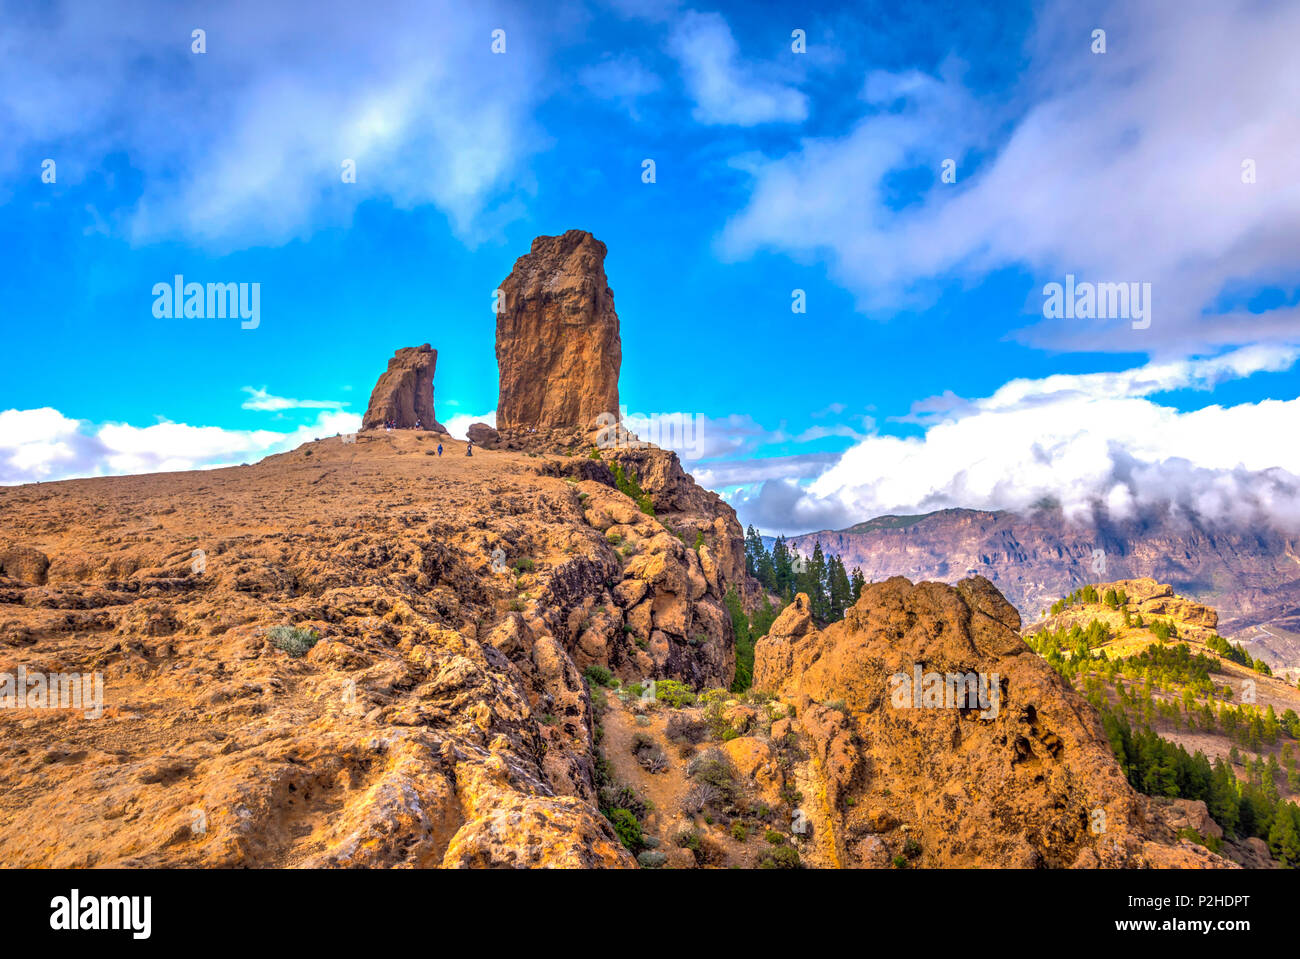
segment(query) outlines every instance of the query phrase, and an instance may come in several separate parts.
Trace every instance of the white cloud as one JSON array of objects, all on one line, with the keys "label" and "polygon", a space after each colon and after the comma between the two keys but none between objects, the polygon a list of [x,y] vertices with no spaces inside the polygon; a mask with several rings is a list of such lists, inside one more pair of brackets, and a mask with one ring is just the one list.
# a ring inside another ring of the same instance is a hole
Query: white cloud
[{"label": "white cloud", "polygon": [[314,422],[284,433],[270,430],[235,430],[167,422],[141,427],[118,423],[93,424],[68,417],[53,408],[0,411],[0,485],[85,477],[210,468],[256,461],[268,455],[289,450],[314,439],[359,430],[362,417],[342,412],[320,412]]},{"label": "white cloud", "polygon": [[1195,388],[1229,375],[1241,376],[1296,360],[1296,352],[1252,348],[1215,359],[1153,364],[1123,373],[1067,375],[1012,381],[987,398],[966,402],[918,437],[874,435],[848,449],[835,465],[804,487],[776,481],[737,503],[742,513],[765,528],[799,531],[826,526],[844,526],[886,513],[915,513],[950,507],[1024,510],[1046,499],[1058,501],[1068,516],[1084,520],[1102,502],[1123,515],[1172,505],[1209,519],[1241,522],[1263,518],[1286,528],[1300,528],[1300,446],[1286,440],[1300,434],[1300,400],[1274,400],[1180,411],[1150,398],[1164,389]]},{"label": "white cloud", "polygon": [[276,396],[268,393],[265,388],[242,387],[251,396],[241,404],[241,408],[248,410],[276,412],[295,409],[323,409],[340,410],[349,403],[339,401],[301,400]]},{"label": "white cloud", "polygon": [[657,92],[662,88],[662,82],[658,76],[650,71],[635,57],[625,54],[615,57],[609,56],[580,72],[579,79],[585,88],[597,97],[618,102],[635,119],[639,119],[637,101],[641,98]]},{"label": "white cloud", "polygon": [[484,423],[495,428],[496,410],[481,414],[457,414],[443,421],[444,426],[452,437],[461,440],[467,439],[467,431],[470,426],[476,423]]},{"label": "white cloud", "polygon": [[[97,170],[102,157],[121,151],[141,178],[138,202],[111,215],[136,243],[178,236],[220,249],[265,242],[280,243],[308,234],[320,223],[346,223],[359,202],[379,197],[405,209],[431,204],[445,214],[459,237],[472,242],[512,214],[516,164],[542,144],[531,120],[546,32],[534,30],[529,9],[491,0],[470,7],[448,0],[400,0],[385,4],[382,15],[366,15],[345,0],[319,0],[306,12],[295,5],[237,1],[187,12],[182,5],[151,3],[54,6],[40,16],[9,18],[0,59],[0,173],[8,173],[35,152],[58,160],[59,183],[74,182]],[[505,55],[491,54],[491,29],[509,23]],[[191,53],[190,30],[200,23],[207,32],[207,54]],[[356,161],[356,183],[342,183],[342,161]]]},{"label": "white cloud", "polygon": [[[1300,6],[1288,3],[1070,5],[1061,1],[1042,12],[1024,77],[996,103],[982,104],[965,91],[954,68],[939,79],[877,73],[863,89],[868,106],[856,126],[839,138],[808,139],[786,156],[739,158],[735,163],[755,176],[751,201],[726,226],[720,248],[736,258],[763,248],[825,257],[834,278],[856,293],[862,309],[926,306],[936,279],[976,279],[1013,265],[1032,271],[1037,280],[1008,311],[1040,310],[1042,285],[1070,274],[1095,282],[1150,282],[1154,304],[1151,328],[1133,331],[1127,321],[1042,320],[1021,335],[1031,343],[1067,348],[1186,354],[1261,340],[1296,341],[1300,310],[1287,306],[1257,314],[1216,304],[1225,291],[1295,284],[1294,250],[1300,247],[1300,151],[1295,150],[1296,103],[1300,98],[1300,62],[1292,49],[1300,28]],[[934,183],[918,201],[898,209],[887,188],[891,174],[921,167],[934,172]],[[1108,26],[1108,53],[1089,52],[1090,30],[1100,22]],[[937,182],[942,161],[957,159],[957,184]],[[1256,161],[1257,183],[1242,183],[1242,162]],[[897,96],[905,106],[885,108]]]},{"label": "white cloud", "polygon": [[738,45],[725,19],[718,14],[688,11],[680,18],[669,39],[668,51],[679,62],[687,90],[695,101],[693,117],[704,124],[749,126],[774,122],[801,122],[808,117],[808,98],[792,85],[771,78],[780,71],[774,63],[748,63],[741,59]]}]

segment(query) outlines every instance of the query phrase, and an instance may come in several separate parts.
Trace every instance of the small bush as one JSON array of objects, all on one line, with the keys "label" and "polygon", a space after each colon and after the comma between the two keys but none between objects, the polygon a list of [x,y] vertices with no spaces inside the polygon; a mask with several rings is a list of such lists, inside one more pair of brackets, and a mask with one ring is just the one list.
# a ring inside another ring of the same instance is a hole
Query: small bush
[{"label": "small bush", "polygon": [[273,646],[296,658],[305,655],[320,639],[320,635],[313,630],[290,626],[280,625],[271,627],[267,634]]},{"label": "small bush", "polygon": [[771,829],[767,829],[764,835],[765,840],[770,844],[775,845],[784,845],[786,842],[786,837],[778,831]]},{"label": "small bush", "polygon": [[701,848],[703,839],[701,833],[697,830],[683,830],[676,835],[674,842],[678,847],[688,849],[694,852],[698,852]]},{"label": "small bush", "polygon": [[749,834],[749,828],[742,822],[738,820],[732,823],[731,834],[734,839],[741,842],[747,841]]},{"label": "small bush", "polygon": [[675,743],[700,744],[707,736],[708,731],[705,724],[688,716],[679,714],[672,714],[667,721],[665,734],[670,741]]},{"label": "small bush", "polygon": [[720,802],[724,796],[717,788],[707,784],[698,784],[686,793],[681,802],[681,808],[684,813],[691,816],[698,815],[707,808]]},{"label": "small bush", "polygon": [[606,687],[610,686],[613,675],[611,671],[605,666],[598,664],[594,664],[587,667],[583,674],[590,685],[595,686]]},{"label": "small bush", "polygon": [[678,681],[665,679],[657,682],[655,689],[655,698],[666,703],[673,708],[677,709],[695,704],[696,698],[694,692],[686,685]]},{"label": "small bush", "polygon": [[667,757],[660,746],[656,743],[652,737],[642,733],[636,733],[633,738],[631,746],[631,751],[639,764],[649,772],[653,774],[666,772],[669,764]]},{"label": "small bush", "polygon": [[641,824],[633,813],[626,809],[616,808],[609,811],[608,818],[620,840],[634,855],[643,847],[644,839]]},{"label": "small bush", "polygon": [[798,851],[790,845],[784,845],[765,851],[759,861],[759,868],[768,869],[797,869],[802,867]]},{"label": "small bush", "polygon": [[[608,810],[623,809],[629,812],[638,820],[644,817],[648,811],[646,802],[628,785],[614,783],[607,783],[599,789],[599,805],[602,810]],[[608,774],[608,761],[604,760],[601,769],[602,773]]]}]

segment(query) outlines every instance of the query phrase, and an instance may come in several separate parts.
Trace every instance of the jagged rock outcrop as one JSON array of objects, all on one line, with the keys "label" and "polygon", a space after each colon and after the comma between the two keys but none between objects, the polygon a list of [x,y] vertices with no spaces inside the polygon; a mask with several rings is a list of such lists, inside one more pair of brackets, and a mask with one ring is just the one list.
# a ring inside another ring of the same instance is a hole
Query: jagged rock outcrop
[{"label": "jagged rock outcrop", "polygon": [[392,422],[400,429],[414,429],[418,422],[422,429],[446,433],[445,429],[435,418],[433,381],[438,353],[428,343],[420,346],[398,349],[388,363],[387,369],[379,378],[371,394],[367,410],[363,420],[363,429],[382,428],[385,423]]},{"label": "jagged rock outcrop", "polygon": [[500,380],[496,422],[499,430],[569,427],[590,428],[602,413],[619,413],[618,381],[621,362],[619,322],[604,271],[605,245],[585,231],[571,230],[559,236],[539,236],[533,241],[530,252],[517,260],[510,275],[501,283],[497,317],[496,348]]},{"label": "jagged rock outcrop", "polygon": [[1020,615],[985,578],[971,577],[953,586],[895,578],[868,586],[842,622],[817,630],[803,594],[781,615],[756,649],[754,687],[797,703],[797,723],[811,742],[820,773],[823,817],[842,865],[888,865],[896,855],[930,866],[1115,866],[1232,865],[1191,842],[1179,840],[1124,778],[1093,709],[1019,638]]}]

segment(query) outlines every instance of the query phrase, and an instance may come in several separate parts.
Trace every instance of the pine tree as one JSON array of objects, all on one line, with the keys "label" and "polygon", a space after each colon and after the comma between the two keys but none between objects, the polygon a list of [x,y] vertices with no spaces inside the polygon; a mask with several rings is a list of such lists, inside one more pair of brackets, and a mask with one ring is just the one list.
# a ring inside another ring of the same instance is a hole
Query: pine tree
[{"label": "pine tree", "polygon": [[788,603],[793,597],[794,583],[793,559],[783,536],[778,536],[774,544],[772,552],[772,559],[774,571],[772,589]]},{"label": "pine tree", "polygon": [[827,565],[820,541],[816,541],[813,553],[806,566],[807,584],[814,617],[824,623],[830,620],[830,607],[827,586]]},{"label": "pine tree", "polygon": [[854,604],[853,588],[840,556],[834,555],[829,564],[829,594],[833,622],[844,618],[845,611]]},{"label": "pine tree", "polygon": [[1294,802],[1281,803],[1276,812],[1273,823],[1269,831],[1267,840],[1270,851],[1285,866],[1300,866],[1300,808]]}]

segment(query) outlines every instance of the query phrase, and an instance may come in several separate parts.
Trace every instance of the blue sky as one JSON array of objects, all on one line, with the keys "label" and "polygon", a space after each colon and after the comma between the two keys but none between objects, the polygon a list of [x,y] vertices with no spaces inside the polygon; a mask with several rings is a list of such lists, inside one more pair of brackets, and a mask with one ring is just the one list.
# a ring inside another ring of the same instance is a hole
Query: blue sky
[{"label": "blue sky", "polygon": [[[0,79],[0,297],[6,305],[6,365],[0,396],[0,483],[238,462],[352,425],[392,350],[429,341],[440,351],[435,396],[439,418],[463,426],[496,406],[491,293],[535,235],[581,227],[604,241],[623,334],[622,402],[634,413],[682,411],[700,420],[702,443],[681,452],[692,470],[764,529],[793,531],[948,505],[1016,508],[1052,494],[1077,512],[1099,501],[1119,512],[1170,501],[1211,513],[1262,511],[1278,521],[1296,518],[1297,453],[1267,433],[1299,426],[1300,164],[1294,113],[1300,74],[1286,40],[1300,25],[1294,4],[1226,4],[900,4],[442,3],[304,4],[4,3]],[[244,331],[237,320],[155,318],[151,288],[179,273],[191,281],[260,283],[260,326]],[[1136,329],[1128,316],[1062,320],[1045,317],[1043,287],[1072,274],[1081,280],[1151,284],[1150,326]],[[807,313],[791,313],[792,290],[805,291]],[[206,53],[193,52],[192,30],[205,30]],[[356,183],[339,177],[345,159],[356,161]],[[643,160],[654,159],[656,182],[642,182]],[[495,29],[505,30],[505,53],[491,51]],[[44,160],[55,160],[55,183],[42,182]]]}]

